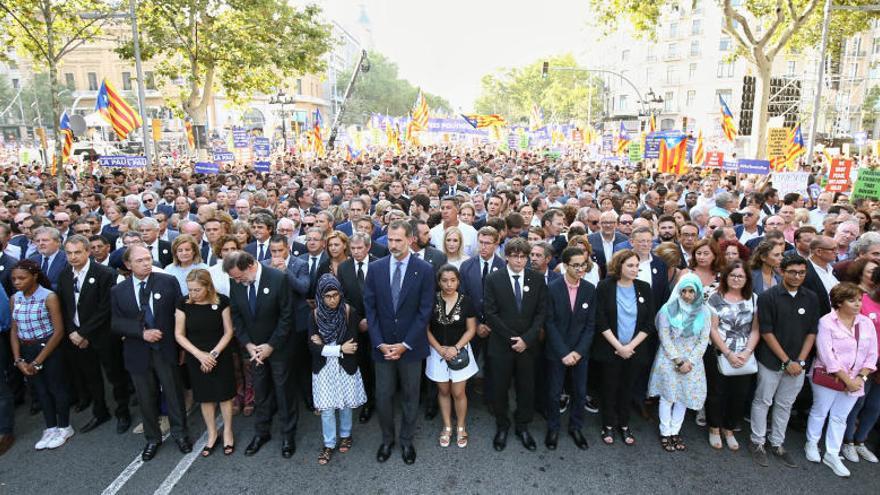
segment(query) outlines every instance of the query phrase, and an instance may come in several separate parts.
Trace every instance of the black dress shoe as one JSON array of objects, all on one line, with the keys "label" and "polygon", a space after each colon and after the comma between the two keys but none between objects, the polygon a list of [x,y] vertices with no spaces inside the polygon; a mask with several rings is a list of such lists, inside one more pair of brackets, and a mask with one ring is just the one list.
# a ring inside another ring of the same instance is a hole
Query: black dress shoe
[{"label": "black dress shoe", "polygon": [[519,438],[523,445],[526,449],[532,451],[536,450],[536,442],[527,430],[524,430],[516,432],[517,437]]},{"label": "black dress shoe", "polygon": [[438,413],[438,409],[437,405],[429,405],[426,407],[425,414],[425,419],[428,420],[432,420],[436,417]]},{"label": "black dress shoe", "polygon": [[572,429],[568,431],[573,440],[575,444],[579,449],[583,450],[587,450],[589,446],[587,440],[579,429]]},{"label": "black dress shoe", "polygon": [[121,416],[117,418],[117,423],[116,430],[117,434],[122,434],[127,432],[131,427],[131,420],[130,416],[126,415],[125,416]]},{"label": "black dress shoe", "polygon": [[498,429],[493,441],[493,446],[495,450],[500,452],[504,450],[507,442],[508,430],[504,429]]},{"label": "black dress shoe", "polygon": [[145,447],[142,452],[142,460],[146,462],[152,460],[156,454],[158,450],[161,443],[148,443]]},{"label": "black dress shoe", "polygon": [[394,443],[388,444],[381,444],[376,454],[376,458],[378,462],[382,463],[386,462],[389,458],[391,454]]},{"label": "black dress shoe", "polygon": [[547,432],[545,439],[545,446],[550,450],[556,450],[558,443],[558,437],[559,435],[557,430],[551,430]]},{"label": "black dress shoe", "polygon": [[188,437],[181,438],[175,438],[175,441],[181,453],[187,454],[192,451],[192,443]]},{"label": "black dress shoe", "polygon": [[416,458],[416,451],[412,445],[402,447],[402,457],[406,465],[411,465],[415,462]]},{"label": "black dress shoe", "polygon": [[82,412],[91,406],[91,402],[90,400],[88,401],[81,401],[77,403],[76,404],[73,409],[76,413]]},{"label": "black dress shoe", "polygon": [[263,445],[269,441],[271,437],[270,435],[261,436],[256,434],[246,448],[244,452],[245,456],[251,456],[257,453]]},{"label": "black dress shoe", "polygon": [[362,407],[358,420],[360,424],[364,424],[368,422],[371,418],[373,411],[373,407],[369,405],[366,405]]},{"label": "black dress shoe", "polygon": [[283,458],[287,459],[292,457],[296,450],[295,442],[293,439],[283,440],[281,452]]},{"label": "black dress shoe", "polygon": [[78,430],[82,433],[86,433],[96,428],[110,419],[109,415],[99,417],[93,417],[84,425]]}]

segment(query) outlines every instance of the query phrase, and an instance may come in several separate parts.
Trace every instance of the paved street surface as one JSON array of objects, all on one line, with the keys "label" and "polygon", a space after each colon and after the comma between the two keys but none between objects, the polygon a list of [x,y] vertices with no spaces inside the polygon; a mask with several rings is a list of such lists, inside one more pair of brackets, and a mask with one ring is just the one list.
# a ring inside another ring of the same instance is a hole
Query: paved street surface
[{"label": "paved street surface", "polygon": [[[183,457],[169,438],[153,461],[143,464],[138,460],[143,441],[141,434],[116,435],[114,420],[87,434],[78,434],[59,450],[39,452],[32,449],[42,430],[42,416],[28,416],[24,408],[17,408],[17,444],[0,461],[0,494],[88,494],[209,493],[541,493],[815,493],[876,494],[880,465],[848,464],[854,476],[848,480],[836,478],[824,465],[809,465],[803,456],[803,433],[793,432],[786,441],[802,468],[790,470],[772,459],[769,469],[754,465],[745,449],[737,453],[713,451],[705,442],[705,430],[695,426],[689,413],[683,433],[689,447],[685,453],[666,453],[660,448],[655,427],[638,419],[633,424],[639,445],[629,448],[618,442],[610,447],[599,444],[597,415],[588,415],[589,451],[579,451],[567,435],[561,435],[558,451],[550,452],[543,446],[544,420],[537,421],[531,430],[539,445],[537,452],[529,452],[511,435],[506,451],[497,454],[492,448],[493,420],[480,405],[470,415],[471,444],[465,449],[437,447],[436,440],[441,421],[420,421],[416,444],[418,459],[414,466],[405,466],[398,450],[383,466],[374,461],[380,434],[376,416],[366,426],[354,425],[354,450],[344,455],[336,453],[329,466],[319,466],[315,459],[321,443],[319,418],[307,413],[300,421],[296,453],[291,460],[282,459],[277,435],[254,457],[246,458],[242,453],[253,432],[251,418],[236,417],[237,450],[233,456],[225,458],[219,448],[207,459],[195,457],[204,442],[201,416],[196,410],[190,417],[194,440],[199,439],[192,454]],[[83,424],[89,417],[85,412],[74,416],[74,426]],[[747,436],[741,432],[738,436],[744,447]]]}]

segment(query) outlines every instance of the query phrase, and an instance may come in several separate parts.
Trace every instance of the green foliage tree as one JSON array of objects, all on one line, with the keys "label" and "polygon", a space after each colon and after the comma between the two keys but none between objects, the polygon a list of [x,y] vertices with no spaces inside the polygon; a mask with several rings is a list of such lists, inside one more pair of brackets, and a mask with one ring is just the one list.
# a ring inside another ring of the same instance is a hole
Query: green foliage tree
[{"label": "green foliage tree", "polygon": [[[207,108],[216,91],[221,88],[226,97],[236,103],[244,102],[257,93],[270,93],[283,86],[285,79],[298,74],[323,71],[325,65],[323,57],[331,47],[331,28],[320,20],[320,8],[311,5],[298,9],[285,0],[153,0],[141,2],[138,8],[138,17],[142,34],[141,38],[142,58],[158,60],[158,84],[166,89],[171,81],[183,81],[178,96],[179,108],[198,125],[207,124]],[[121,45],[118,51],[123,58],[134,58],[131,42]]]},{"label": "green foliage tree", "polygon": [[[756,110],[753,114],[752,137],[755,155],[759,158],[766,156],[766,147],[771,71],[773,63],[783,50],[797,50],[818,45],[820,41],[823,3],[819,0],[747,0],[735,6],[733,0],[714,0],[722,6],[722,31],[732,37],[737,47],[736,55],[744,58],[755,68],[756,86]],[[663,0],[651,2],[636,2],[628,0],[589,0],[592,11],[599,24],[609,31],[617,28],[621,21],[628,21],[638,33],[653,40],[666,14],[672,15],[681,8],[696,8],[699,0],[691,0],[690,5],[674,0]],[[831,47],[839,46],[845,37],[867,28],[871,15],[861,12],[836,12],[832,18],[830,29]],[[855,6],[873,4],[875,0],[835,0],[833,4]]]},{"label": "green foliage tree", "polygon": [[862,119],[861,128],[867,130],[873,130],[876,122],[880,113],[880,86],[872,86],[868,92],[863,102],[861,111]]},{"label": "green foliage tree", "polygon": [[[419,89],[406,80],[400,78],[398,74],[398,66],[382,54],[374,51],[368,54],[370,70],[359,75],[353,91],[346,105],[346,109],[341,122],[344,125],[358,124],[363,125],[371,113],[380,113],[397,116],[403,116],[409,113],[417,97]],[[429,106],[432,110],[439,109],[445,112],[451,112],[451,106],[448,101],[439,96],[423,92]],[[340,95],[344,93],[351,77],[352,68],[343,72],[338,78],[337,89]]]},{"label": "green foliage tree", "polygon": [[[551,70],[545,79],[542,74],[543,59],[523,67],[501,69],[491,74],[484,75],[481,81],[481,93],[475,103],[475,110],[479,113],[501,113],[509,122],[528,123],[533,104],[538,104],[543,112],[545,121],[554,122],[585,121],[598,118],[601,114],[602,104],[603,82],[597,75],[584,71],[561,71]],[[549,58],[548,63],[551,68],[575,68],[579,66],[572,54],[566,54]]]}]

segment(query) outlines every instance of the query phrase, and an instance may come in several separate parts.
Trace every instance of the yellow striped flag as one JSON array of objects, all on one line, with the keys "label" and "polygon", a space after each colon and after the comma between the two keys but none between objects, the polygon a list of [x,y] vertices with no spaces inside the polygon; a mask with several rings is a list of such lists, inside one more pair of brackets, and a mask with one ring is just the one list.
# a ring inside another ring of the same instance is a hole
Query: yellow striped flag
[{"label": "yellow striped flag", "polygon": [[653,112],[650,116],[648,123],[648,132],[652,132],[650,133],[656,132],[656,118]]},{"label": "yellow striped flag", "polygon": [[533,103],[531,108],[530,117],[530,130],[534,131],[539,129],[544,126],[543,117],[543,113],[541,109],[537,103]]},{"label": "yellow striped flag", "polygon": [[192,122],[188,120],[184,122],[188,146],[190,150],[195,150],[195,143]]},{"label": "yellow striped flag", "polygon": [[626,152],[630,143],[630,138],[628,133],[622,121],[621,120],[620,125],[619,133],[617,137],[617,143],[616,150],[617,154],[622,154]]},{"label": "yellow striped flag", "polygon": [[788,136],[787,142],[787,146],[785,154],[785,166],[790,170],[795,170],[795,163],[797,158],[806,152],[800,124],[796,124]]},{"label": "yellow striped flag", "polygon": [[683,133],[678,135],[665,136],[660,139],[659,164],[659,171],[662,173],[672,173],[678,175],[684,175],[687,171],[686,159],[687,149],[687,141],[686,137]]},{"label": "yellow striped flag", "polygon": [[719,100],[721,108],[722,118],[722,129],[727,140],[732,142],[736,139],[737,133],[736,127],[733,118],[733,116],[727,105],[719,93]]},{"label": "yellow striped flag", "polygon": [[63,137],[62,147],[61,162],[63,164],[68,163],[70,158],[73,141],[73,132],[70,126],[70,120],[66,110],[62,115],[60,121],[59,129]]},{"label": "yellow striped flag", "polygon": [[479,114],[461,114],[462,117],[473,127],[478,129],[488,127],[506,125],[506,122],[504,118],[497,114],[491,114],[487,115]]},{"label": "yellow striped flag", "polygon": [[428,130],[429,110],[427,102],[421,90],[419,90],[418,96],[412,111],[412,119],[411,123],[412,127],[411,131],[424,131]]},{"label": "yellow striped flag", "polygon": [[100,113],[102,117],[110,123],[120,140],[126,139],[131,132],[141,126],[143,122],[139,114],[126,102],[106,79],[104,79],[98,92],[96,99],[96,111]]},{"label": "yellow striped flag", "polygon": [[702,130],[700,130],[696,141],[693,149],[692,160],[692,164],[695,166],[699,166],[703,164],[705,157],[704,140]]}]

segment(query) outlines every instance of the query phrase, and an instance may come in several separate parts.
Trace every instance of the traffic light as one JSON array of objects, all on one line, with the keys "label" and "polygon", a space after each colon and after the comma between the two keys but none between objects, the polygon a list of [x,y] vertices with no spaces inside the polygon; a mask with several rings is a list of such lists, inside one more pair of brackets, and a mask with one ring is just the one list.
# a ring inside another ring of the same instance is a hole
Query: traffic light
[{"label": "traffic light", "polygon": [[542,65],[542,79],[546,79],[548,77],[549,69],[549,63],[548,61],[544,61]]},{"label": "traffic light", "polygon": [[738,134],[741,136],[750,136],[752,131],[752,121],[755,102],[755,77],[751,76],[744,76],[743,81],[743,87],[740,114],[739,130]]}]

